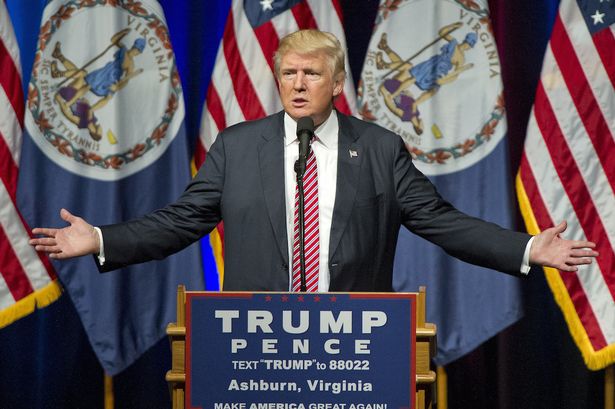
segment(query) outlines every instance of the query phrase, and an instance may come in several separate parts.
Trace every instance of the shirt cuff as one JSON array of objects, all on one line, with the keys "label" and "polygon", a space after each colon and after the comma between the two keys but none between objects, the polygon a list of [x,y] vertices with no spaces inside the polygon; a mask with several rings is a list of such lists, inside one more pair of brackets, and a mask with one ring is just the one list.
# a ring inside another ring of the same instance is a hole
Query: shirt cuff
[{"label": "shirt cuff", "polygon": [[97,255],[98,261],[101,266],[104,265],[105,261],[104,247],[102,231],[99,227],[94,227],[94,228],[98,235],[100,244],[98,253]]},{"label": "shirt cuff", "polygon": [[528,275],[529,272],[531,267],[529,261],[530,253],[530,249],[532,244],[535,237],[533,236],[532,236],[526,245],[526,246],[523,257],[522,264],[520,268],[520,272],[525,275]]}]

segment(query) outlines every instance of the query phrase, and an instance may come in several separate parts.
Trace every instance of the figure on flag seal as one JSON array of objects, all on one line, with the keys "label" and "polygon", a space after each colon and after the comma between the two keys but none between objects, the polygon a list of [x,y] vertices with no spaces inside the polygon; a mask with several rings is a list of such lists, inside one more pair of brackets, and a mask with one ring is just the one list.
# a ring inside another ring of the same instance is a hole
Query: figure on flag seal
[{"label": "figure on flag seal", "polygon": [[[165,24],[156,8],[140,2],[125,4],[89,4],[72,0],[46,12],[34,64],[29,90],[29,111],[26,120],[35,122],[32,138],[49,159],[73,173],[101,180],[117,180],[135,173],[157,160],[165,151],[177,133],[183,119],[183,104],[177,103],[181,97],[181,87]],[[77,38],[76,32],[85,34]]]},{"label": "figure on flag seal", "polygon": [[[112,43],[119,48],[112,60],[102,67],[90,72],[84,67],[80,68],[62,54],[60,42],[56,42],[52,56],[56,61],[51,61],[51,78],[65,78],[71,82],[59,88],[54,97],[65,117],[79,128],[88,130],[92,139],[99,141],[102,137],[102,128],[93,112],[105,106],[115,93],[127,85],[132,78],[142,72],[143,68],[135,69],[134,57],[143,52],[145,45],[145,38],[139,38],[135,40],[133,46],[129,50],[120,42],[121,38],[128,33],[130,29],[125,29],[113,36]],[[92,105],[84,96],[89,92],[100,98]],[[62,71],[58,67],[58,61],[66,68]],[[111,143],[118,143],[114,139]]]},{"label": "figure on flag seal", "polygon": [[375,121],[402,136],[418,167],[428,175],[444,174],[459,171],[477,162],[491,152],[504,135],[506,126],[496,126],[505,120],[499,61],[488,18],[487,6],[469,8],[464,1],[439,0],[438,16],[434,16],[435,8],[431,0],[408,0],[379,14],[366,58],[359,87],[359,106],[363,119]]}]

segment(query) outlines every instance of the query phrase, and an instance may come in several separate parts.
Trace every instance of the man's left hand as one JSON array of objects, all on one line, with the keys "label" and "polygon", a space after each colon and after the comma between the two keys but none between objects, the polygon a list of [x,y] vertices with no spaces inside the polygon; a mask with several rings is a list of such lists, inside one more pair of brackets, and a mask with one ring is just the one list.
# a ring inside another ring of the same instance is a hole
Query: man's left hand
[{"label": "man's left hand", "polygon": [[590,241],[570,240],[566,240],[559,235],[566,230],[567,224],[565,221],[554,227],[545,230],[535,237],[530,250],[530,263],[544,266],[553,267],[561,271],[566,271],[573,272],[578,270],[578,265],[591,264],[593,259],[598,256],[598,252],[594,250],[596,244]]}]

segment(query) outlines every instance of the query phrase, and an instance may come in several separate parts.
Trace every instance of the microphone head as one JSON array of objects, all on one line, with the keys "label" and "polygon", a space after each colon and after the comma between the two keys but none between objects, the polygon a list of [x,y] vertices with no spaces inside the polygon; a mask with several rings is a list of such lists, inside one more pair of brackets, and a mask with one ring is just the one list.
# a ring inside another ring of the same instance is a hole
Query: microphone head
[{"label": "microphone head", "polygon": [[309,133],[309,135],[312,135],[314,131],[314,123],[311,117],[307,116],[305,117],[300,118],[297,122],[297,128],[296,132],[297,136],[305,132]]}]

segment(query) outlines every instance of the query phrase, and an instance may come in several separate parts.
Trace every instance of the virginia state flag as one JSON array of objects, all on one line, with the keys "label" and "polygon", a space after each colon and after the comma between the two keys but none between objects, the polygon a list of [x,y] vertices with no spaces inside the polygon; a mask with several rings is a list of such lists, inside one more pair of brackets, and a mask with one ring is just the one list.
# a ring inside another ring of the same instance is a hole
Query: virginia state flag
[{"label": "virginia state flag", "polygon": [[[487,1],[414,0],[398,1],[382,0],[364,65],[359,90],[359,108],[363,119],[374,121],[401,135],[413,157],[415,165],[432,180],[442,195],[462,211],[505,227],[511,226],[511,192],[505,136],[506,128],[500,64],[490,23]],[[399,291],[416,291],[422,284],[427,286],[427,318],[438,325],[438,352],[435,363],[444,365],[464,355],[522,316],[520,289],[518,279],[461,262],[446,255],[441,249],[401,229],[394,269],[394,288]]]},{"label": "virginia state flag", "polygon": [[[38,44],[29,87],[19,186],[18,203],[27,222],[34,226],[60,226],[59,209],[65,207],[96,226],[134,218],[161,207],[178,197],[190,178],[188,144],[185,136],[183,94],[163,13],[157,1],[54,1],[48,3],[43,13]],[[163,261],[143,264],[100,275],[90,257],[55,263],[59,276],[74,304],[96,354],[106,372],[113,375],[123,370],[164,336],[167,323],[175,320],[176,290],[179,283],[196,290],[203,288],[202,271],[197,244]]]}]

